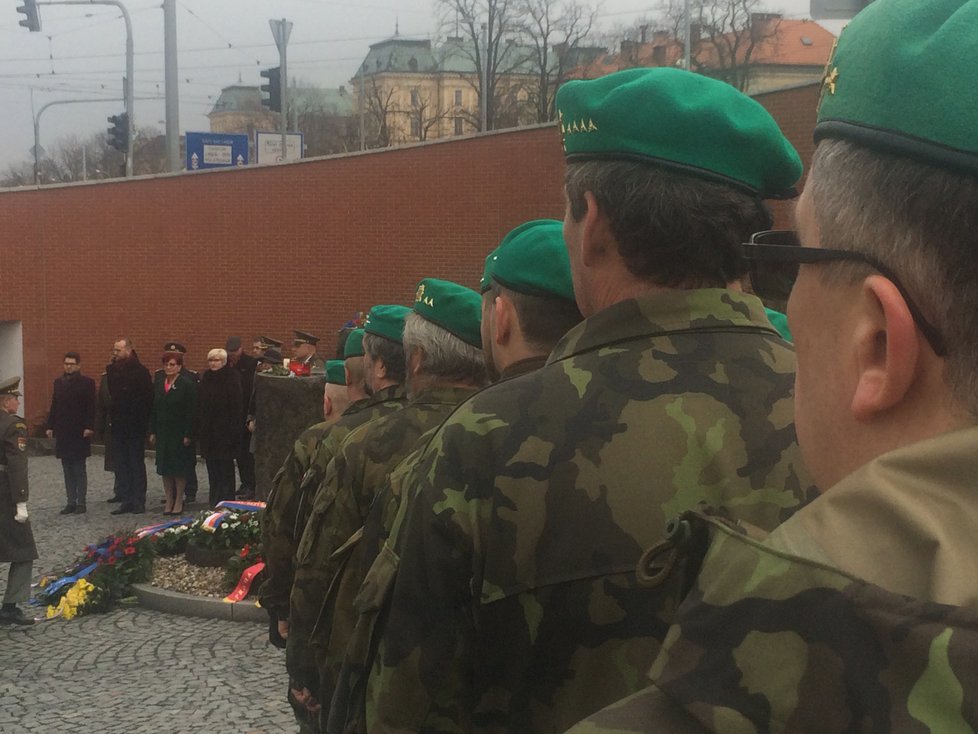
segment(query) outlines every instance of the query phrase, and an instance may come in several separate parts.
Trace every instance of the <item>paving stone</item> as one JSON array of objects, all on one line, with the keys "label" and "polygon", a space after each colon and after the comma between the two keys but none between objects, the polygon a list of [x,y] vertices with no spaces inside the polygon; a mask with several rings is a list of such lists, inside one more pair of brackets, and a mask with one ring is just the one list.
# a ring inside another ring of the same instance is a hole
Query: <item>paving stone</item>
[{"label": "paving stone", "polygon": [[[27,628],[0,627],[0,649],[4,650],[0,673],[0,733],[29,734],[65,730],[101,732],[107,734],[207,732],[213,734],[292,732],[297,728],[283,693],[286,677],[282,652],[268,645],[266,626],[237,621],[176,616],[126,605],[106,614],[46,622]],[[162,521],[161,484],[150,461],[146,463],[149,481],[147,515],[110,516],[109,511],[117,506],[103,501],[111,495],[112,475],[103,471],[101,456],[88,459],[89,494],[87,515],[58,515],[65,502],[61,464],[53,457],[31,457],[29,464],[31,499],[28,507],[40,557],[35,563],[34,576],[62,569],[88,544],[114,531]],[[207,494],[206,475],[200,466],[200,497]],[[0,563],[0,595],[6,584],[6,565]]]}]

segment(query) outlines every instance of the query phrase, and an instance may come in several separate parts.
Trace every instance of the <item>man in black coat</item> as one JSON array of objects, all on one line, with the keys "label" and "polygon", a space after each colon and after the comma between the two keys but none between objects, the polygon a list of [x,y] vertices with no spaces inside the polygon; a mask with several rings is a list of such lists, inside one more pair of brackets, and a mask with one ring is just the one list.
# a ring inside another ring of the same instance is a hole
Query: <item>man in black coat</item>
[{"label": "man in black coat", "polygon": [[116,341],[113,348],[114,360],[108,368],[108,387],[111,398],[110,413],[112,449],[122,502],[121,506],[110,514],[144,513],[147,484],[145,461],[145,443],[153,400],[153,383],[148,369],[141,364],[128,337]]},{"label": "man in black coat", "polygon": [[70,351],[65,354],[63,364],[64,374],[54,381],[51,406],[48,417],[46,435],[55,439],[55,454],[62,462],[67,498],[67,503],[60,514],[82,514],[86,512],[87,483],[86,459],[91,455],[91,438],[94,432],[96,397],[95,381],[80,373],[80,354]]},{"label": "man in black coat", "polygon": [[[254,357],[243,353],[241,337],[228,337],[225,347],[228,355],[228,365],[239,374],[242,390],[242,404],[247,407],[250,403],[258,360]],[[255,495],[255,469],[254,456],[250,450],[250,441],[251,435],[247,428],[247,421],[243,421],[241,428],[241,440],[236,460],[240,482],[238,496],[245,499],[253,499]]]}]

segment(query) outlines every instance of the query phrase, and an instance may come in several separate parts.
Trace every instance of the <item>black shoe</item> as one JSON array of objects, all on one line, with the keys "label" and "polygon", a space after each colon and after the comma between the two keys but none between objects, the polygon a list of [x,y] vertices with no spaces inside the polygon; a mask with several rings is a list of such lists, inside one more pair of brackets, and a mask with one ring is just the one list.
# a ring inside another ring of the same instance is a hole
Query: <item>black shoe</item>
[{"label": "black shoe", "polygon": [[123,498],[117,496],[113,496],[106,500],[107,503],[119,503],[123,502]]},{"label": "black shoe", "polygon": [[71,514],[75,513],[76,509],[76,505],[72,504],[67,504],[60,512],[60,514],[65,515]]},{"label": "black shoe", "polygon": [[26,616],[19,607],[14,606],[12,609],[4,609],[0,610],[0,625],[12,625],[29,626],[35,623],[34,618]]},{"label": "black shoe", "polygon": [[146,514],[145,506],[138,506],[128,510],[132,514]]},{"label": "black shoe", "polygon": [[123,504],[118,508],[110,512],[111,515],[118,515],[127,514],[131,512],[131,510],[128,505]]},{"label": "black shoe", "polygon": [[86,506],[82,505],[78,505],[74,510],[74,514],[86,514],[87,510]]}]

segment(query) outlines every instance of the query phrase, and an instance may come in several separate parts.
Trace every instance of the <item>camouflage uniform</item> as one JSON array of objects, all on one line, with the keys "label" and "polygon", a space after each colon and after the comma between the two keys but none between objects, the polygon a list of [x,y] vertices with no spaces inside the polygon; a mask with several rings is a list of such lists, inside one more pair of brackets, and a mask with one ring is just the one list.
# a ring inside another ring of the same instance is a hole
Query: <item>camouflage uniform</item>
[{"label": "camouflage uniform", "polygon": [[402,497],[405,518],[393,549],[389,542],[379,560],[397,569],[391,596],[389,615],[368,685],[367,726],[368,730],[548,732],[561,729],[647,684],[645,675],[670,624],[682,592],[682,573],[654,591],[638,586],[635,571],[640,555],[660,537],[667,519],[701,502],[730,509],[734,516],[768,529],[790,516],[812,489],[802,472],[792,419],[793,352],[768,323],[758,298],[718,289],[650,294],[616,304],[575,327],[559,342],[544,369],[491,387],[460,407],[436,434],[413,474],[417,485]]},{"label": "camouflage uniform", "polygon": [[959,430],[885,454],[855,472],[758,543],[713,519],[707,525],[713,540],[694,589],[684,601],[650,675],[657,685],[598,713],[573,729],[576,734],[603,732],[835,732],[848,731],[953,732],[978,730],[978,561],[978,509],[974,501],[973,479],[977,470],[978,427]]},{"label": "camouflage uniform", "polygon": [[[404,386],[396,385],[384,389],[373,395],[361,409],[353,413],[348,410],[320,442],[312,462],[303,477],[296,506],[295,538],[298,546],[304,532],[310,512],[307,508],[313,504],[311,498],[319,493],[317,466],[328,465],[350,433],[361,426],[402,408],[407,401]],[[323,594],[313,592],[317,587],[313,580],[320,577],[311,575],[314,569],[302,568],[293,560],[294,577],[289,599],[289,618],[290,628],[286,648],[287,669],[293,682],[299,687],[305,687],[314,693],[318,690],[315,661],[306,647],[320,609]]]},{"label": "camouflage uniform", "polygon": [[347,643],[356,622],[352,605],[364,575],[363,558],[364,546],[360,542],[363,527],[377,494],[386,486],[389,474],[406,456],[425,432],[438,426],[458,404],[473,394],[475,388],[431,387],[414,396],[402,410],[360,427],[347,438],[329,467],[321,489],[317,494],[312,516],[297,551],[297,564],[314,567],[313,577],[321,585],[307,594],[321,599],[321,609],[308,645],[318,665],[319,699],[326,710],[331,699]]}]

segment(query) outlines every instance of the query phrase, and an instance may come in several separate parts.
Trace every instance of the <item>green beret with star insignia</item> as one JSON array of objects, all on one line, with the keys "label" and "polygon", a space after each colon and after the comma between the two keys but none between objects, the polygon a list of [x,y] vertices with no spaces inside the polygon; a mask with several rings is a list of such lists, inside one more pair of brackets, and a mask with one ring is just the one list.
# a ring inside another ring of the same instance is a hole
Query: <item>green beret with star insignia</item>
[{"label": "green beret with star insignia", "polygon": [[557,94],[558,121],[567,161],[610,160],[637,161],[726,184],[762,198],[791,198],[797,193],[794,187],[804,170],[799,155],[763,106],[727,83],[675,68],[642,68],[621,71],[591,80],[571,80],[561,86]]},{"label": "green beret with star insignia", "polygon": [[481,349],[482,343],[480,328],[482,307],[482,296],[475,291],[450,281],[432,278],[425,278],[418,284],[413,311],[424,319],[446,330],[463,341]]},{"label": "green beret with star insignia", "polygon": [[575,300],[567,250],[564,242],[562,222],[550,219],[528,221],[516,227],[505,236],[500,244],[487,258],[484,272],[480,284],[483,293],[488,290],[492,281],[514,292],[533,296],[556,297],[571,301]]},{"label": "green beret with star insignia", "polygon": [[382,337],[398,343],[402,342],[403,338],[404,322],[411,309],[400,305],[378,305],[371,308],[366,317],[363,328],[366,334],[370,334]]},{"label": "green beret with star insignia", "polygon": [[345,371],[345,361],[341,359],[327,360],[325,367],[326,381],[329,384],[341,385],[346,386]]},{"label": "green beret with star insignia", "polygon": [[345,342],[343,355],[344,359],[363,356],[365,355],[362,344],[364,332],[364,328],[356,328],[349,333]]},{"label": "green beret with star insignia", "polygon": [[858,13],[841,34],[826,68],[814,135],[816,142],[828,138],[846,139],[864,146],[954,170],[978,174],[978,106],[974,94],[978,52],[978,0],[877,0]]}]

